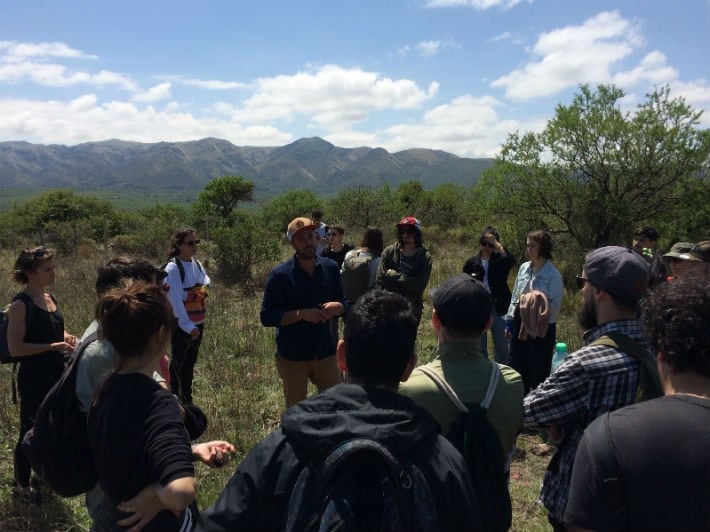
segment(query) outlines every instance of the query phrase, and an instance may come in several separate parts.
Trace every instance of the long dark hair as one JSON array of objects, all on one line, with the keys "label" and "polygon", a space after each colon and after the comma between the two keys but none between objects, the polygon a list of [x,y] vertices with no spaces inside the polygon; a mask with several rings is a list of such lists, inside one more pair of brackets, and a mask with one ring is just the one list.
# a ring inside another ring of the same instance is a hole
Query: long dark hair
[{"label": "long dark hair", "polygon": [[167,255],[168,259],[170,259],[179,255],[180,255],[180,251],[179,246],[183,244],[186,237],[191,234],[196,234],[197,232],[195,229],[188,226],[184,226],[174,232],[171,238],[171,248]]}]

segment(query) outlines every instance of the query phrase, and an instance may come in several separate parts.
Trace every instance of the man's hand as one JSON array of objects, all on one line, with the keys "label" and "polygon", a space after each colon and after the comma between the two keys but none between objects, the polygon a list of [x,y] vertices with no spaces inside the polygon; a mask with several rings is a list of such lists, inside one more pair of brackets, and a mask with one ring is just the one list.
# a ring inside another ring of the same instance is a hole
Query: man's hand
[{"label": "man's hand", "polygon": [[118,521],[118,525],[123,526],[133,526],[127,532],[137,532],[141,530],[161,511],[168,508],[157,495],[156,484],[152,484],[147,486],[137,495],[129,501],[121,502],[117,508],[123,512],[133,514],[122,520]]},{"label": "man's hand", "polygon": [[191,333],[191,337],[193,341],[197,340],[198,339],[200,335],[200,331],[199,328],[196,327],[192,329]]},{"label": "man's hand", "polygon": [[328,318],[331,318],[342,315],[344,312],[344,306],[339,302],[327,302],[321,305],[321,311],[327,314]]},{"label": "man's hand", "polygon": [[319,323],[327,321],[330,317],[327,312],[321,309],[315,308],[310,308],[306,309],[302,309],[298,311],[299,318],[310,323]]},{"label": "man's hand", "polygon": [[235,452],[235,448],[230,442],[217,440],[193,445],[192,450],[193,458],[202,462],[211,467],[222,467],[231,457]]}]

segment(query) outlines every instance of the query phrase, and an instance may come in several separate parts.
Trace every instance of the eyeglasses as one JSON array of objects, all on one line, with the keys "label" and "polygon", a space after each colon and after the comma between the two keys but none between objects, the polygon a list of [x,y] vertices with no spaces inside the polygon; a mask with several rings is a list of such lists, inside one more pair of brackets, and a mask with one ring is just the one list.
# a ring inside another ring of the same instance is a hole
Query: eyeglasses
[{"label": "eyeglasses", "polygon": [[328,232],[326,235],[326,236],[331,237],[337,236],[340,233],[334,232]]},{"label": "eyeglasses", "polygon": [[586,283],[594,284],[590,282],[590,280],[581,276],[576,276],[576,283],[579,290],[583,289]]},{"label": "eyeglasses", "polygon": [[199,245],[200,243],[200,239],[196,239],[188,242],[183,242],[184,245],[193,246]]}]

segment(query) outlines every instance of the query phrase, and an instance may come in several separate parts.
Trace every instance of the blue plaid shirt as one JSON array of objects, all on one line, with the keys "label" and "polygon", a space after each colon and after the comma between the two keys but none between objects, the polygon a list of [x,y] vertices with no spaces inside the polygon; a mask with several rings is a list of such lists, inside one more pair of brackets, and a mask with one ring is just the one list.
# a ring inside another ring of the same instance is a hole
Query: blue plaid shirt
[{"label": "blue plaid shirt", "polygon": [[561,440],[545,474],[540,496],[541,502],[556,519],[562,522],[568,498],[572,469],[577,448],[587,425],[602,413],[615,410],[634,402],[639,378],[639,363],[630,355],[609,346],[588,346],[594,341],[610,331],[617,331],[634,339],[650,352],[648,345],[642,337],[636,320],[611,321],[586,332],[584,336],[585,347],[567,356],[561,365],[542,383],[524,398],[524,423],[527,428],[538,429],[553,425],[559,426],[562,432]]}]

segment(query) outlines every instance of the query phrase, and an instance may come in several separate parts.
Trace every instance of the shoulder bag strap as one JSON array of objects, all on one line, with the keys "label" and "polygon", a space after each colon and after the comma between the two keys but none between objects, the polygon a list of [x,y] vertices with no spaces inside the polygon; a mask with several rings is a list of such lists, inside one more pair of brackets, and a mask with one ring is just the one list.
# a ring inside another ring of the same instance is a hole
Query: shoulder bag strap
[{"label": "shoulder bag strap", "polygon": [[488,410],[495,394],[499,380],[501,375],[500,368],[498,363],[494,361],[492,364],[491,373],[487,390],[483,400],[479,405],[487,410]]}]

